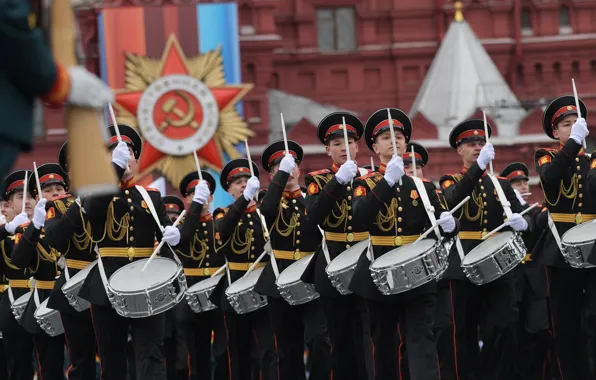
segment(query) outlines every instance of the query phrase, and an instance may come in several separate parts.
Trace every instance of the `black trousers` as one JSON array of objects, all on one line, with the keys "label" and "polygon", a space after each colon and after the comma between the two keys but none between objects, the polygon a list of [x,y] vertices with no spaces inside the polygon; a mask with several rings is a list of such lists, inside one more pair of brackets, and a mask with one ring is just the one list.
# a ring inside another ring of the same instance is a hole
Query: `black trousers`
[{"label": "black trousers", "polygon": [[251,357],[252,349],[256,348],[258,352],[260,372],[259,380],[278,380],[277,355],[275,348],[275,340],[273,332],[271,328],[267,307],[247,314],[240,315],[233,313],[224,313],[224,319],[228,341],[230,376],[230,380],[251,380],[251,367],[252,361]]},{"label": "black trousers", "polygon": [[[518,320],[518,310],[512,276],[506,275],[501,278],[482,286],[476,286],[467,280],[443,280],[439,285],[439,304],[443,304],[436,326],[441,375],[442,380],[466,380],[471,379],[494,380],[511,379],[515,357],[516,341],[515,327]],[[480,339],[483,343],[481,351],[479,344]]]},{"label": "black trousers", "polygon": [[356,377],[358,379],[372,379],[372,343],[370,337],[370,327],[365,300],[353,294],[344,296],[332,297],[321,297],[326,306],[328,327],[332,347],[331,356],[333,380],[352,380]]},{"label": "black trousers", "polygon": [[3,353],[5,358],[8,375],[8,379],[13,380],[31,380],[33,377],[33,343],[32,336],[26,332],[20,325],[14,330],[7,330],[3,331]]},{"label": "black trousers", "polygon": [[127,345],[129,326],[131,327],[135,358],[136,380],[166,380],[166,374],[165,361],[163,355],[163,342],[165,326],[165,314],[163,313],[151,317],[130,319],[119,316],[113,309],[92,304],[91,310],[101,364],[101,380],[127,380],[127,374]]},{"label": "black trousers", "polygon": [[327,328],[327,324],[323,300],[319,298],[301,305],[291,306],[285,300],[268,297],[268,304],[272,327],[274,332],[277,345],[279,375],[282,380],[306,380],[306,370],[304,364],[304,348],[305,342],[309,350],[312,359],[309,380],[329,380],[331,376],[331,344]]},{"label": "black trousers", "polygon": [[[4,355],[0,355],[0,380],[7,380],[8,378],[8,373],[6,364],[6,360]],[[2,353],[3,351],[3,347],[4,343],[2,339],[0,339],[0,345],[2,348]]]},{"label": "black trousers", "polygon": [[96,348],[95,333],[93,327],[90,311],[88,310],[76,314],[65,312],[61,313],[61,317],[65,332],[65,336],[67,344],[70,363],[68,374],[68,380],[87,380],[96,378]]},{"label": "black trousers", "polygon": [[587,331],[590,325],[594,325],[596,317],[596,269],[581,269],[548,267],[547,271],[550,296],[550,310],[558,369],[560,378],[565,380],[584,379],[594,379],[596,374],[592,373],[589,363],[587,348],[589,344]]},{"label": "black trousers", "polygon": [[[405,295],[399,296],[396,303],[366,300],[367,309],[370,320],[370,328],[373,345],[373,375],[375,380],[389,380],[407,378],[418,380],[439,380],[439,366],[433,332],[434,316],[436,301],[436,293],[428,293],[409,298]],[[407,372],[403,365],[402,355],[407,355]],[[404,352],[403,345],[407,348]]]},{"label": "black trousers", "polygon": [[55,338],[43,333],[33,335],[34,348],[35,348],[38,364],[38,380],[64,380],[64,351],[65,343],[64,336],[60,335]]},{"label": "black trousers", "polygon": [[166,359],[166,371],[168,380],[189,380],[189,351],[187,346],[184,327],[182,323],[182,318],[183,308],[187,307],[186,302],[181,302],[173,308],[165,312],[166,324],[166,330],[164,340],[164,355]]}]

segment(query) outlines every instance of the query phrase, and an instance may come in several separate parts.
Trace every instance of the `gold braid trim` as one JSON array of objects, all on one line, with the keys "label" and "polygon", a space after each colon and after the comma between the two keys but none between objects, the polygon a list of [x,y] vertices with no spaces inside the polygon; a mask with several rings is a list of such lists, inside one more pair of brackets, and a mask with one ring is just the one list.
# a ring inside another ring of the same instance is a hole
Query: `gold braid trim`
[{"label": "gold braid trim", "polygon": [[92,240],[91,236],[86,232],[91,230],[91,226],[90,222],[87,222],[85,227],[83,228],[83,232],[79,234],[73,234],[72,241],[76,249],[80,251],[86,251],[90,247]]},{"label": "gold braid trim", "polygon": [[482,195],[483,194],[478,194],[474,191],[472,194],[471,198],[478,208],[476,215],[472,216],[470,213],[469,201],[464,205],[463,212],[467,220],[473,222],[480,219],[481,216],[484,210],[484,201]]},{"label": "gold braid trim", "polygon": [[41,259],[45,261],[56,262],[57,258],[58,254],[59,255],[58,251],[53,248],[51,248],[49,254],[48,251],[40,244],[42,243],[38,243],[36,247]]},{"label": "gold braid trim", "polygon": [[371,191],[372,190],[376,187],[376,182],[371,178],[366,178],[365,181]]},{"label": "gold braid trim", "polygon": [[[295,232],[299,218],[299,216],[295,213],[293,211],[289,221],[284,219],[284,209],[283,204],[284,206],[283,199],[279,205],[278,210],[278,214],[273,224],[275,224],[271,228],[276,230],[278,234],[284,237],[288,237],[292,233],[294,240],[296,237]],[[282,226],[280,229],[280,224]]]},{"label": "gold braid trim", "polygon": [[67,210],[67,208],[65,204],[60,200],[55,200],[54,203],[55,206],[62,215],[66,214]]},{"label": "gold braid trim", "polygon": [[397,200],[396,198],[392,198],[390,205],[382,204],[387,212],[385,213],[381,210],[378,212],[375,223],[382,232],[387,232],[393,229],[396,225],[396,210],[398,206]]},{"label": "gold braid trim", "polygon": [[[336,203],[339,208],[339,215],[334,209],[327,217],[324,222],[324,225],[331,228],[335,228],[344,223],[344,229],[346,228],[348,219],[347,220],[348,208],[348,203],[346,199],[342,199],[341,203],[337,202]],[[336,220],[336,222],[331,222],[331,220]]]},{"label": "gold braid trim", "polygon": [[252,245],[253,233],[251,229],[247,228],[245,229],[244,236],[240,236],[242,235],[240,231],[240,224],[235,228],[231,243],[231,248],[232,252],[238,255],[241,255],[249,252]]},{"label": "gold braid trim", "polygon": [[128,212],[119,220],[121,221],[116,220],[115,217],[114,203],[112,201],[108,208],[106,218],[106,231],[109,238],[113,241],[118,241],[122,240],[125,236],[128,240],[128,230],[130,222],[130,216]]},{"label": "gold braid trim", "polygon": [[19,268],[16,266],[12,264],[11,259],[6,254],[5,248],[5,244],[4,240],[0,242],[0,248],[2,252],[3,258],[6,265],[11,269],[15,270],[19,270],[22,268]]},{"label": "gold braid trim", "polygon": [[571,179],[569,186],[565,188],[564,180],[562,179],[559,186],[559,191],[555,202],[551,202],[548,197],[541,179],[540,184],[542,188],[545,198],[546,202],[551,206],[556,206],[560,201],[561,196],[562,196],[568,199],[572,199],[573,201],[572,207],[574,207],[579,187],[580,179],[576,172]]}]

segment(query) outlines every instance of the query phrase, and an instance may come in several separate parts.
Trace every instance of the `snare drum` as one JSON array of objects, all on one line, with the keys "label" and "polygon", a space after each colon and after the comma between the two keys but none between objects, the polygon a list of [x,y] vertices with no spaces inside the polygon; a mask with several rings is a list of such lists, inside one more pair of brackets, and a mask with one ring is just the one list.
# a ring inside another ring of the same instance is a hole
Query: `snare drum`
[{"label": "snare drum", "polygon": [[26,307],[32,294],[32,292],[28,292],[18,298],[12,303],[11,308],[11,309],[16,321],[19,322],[21,318],[24,313]]},{"label": "snare drum", "polygon": [[81,270],[73,276],[63,285],[61,289],[69,303],[77,312],[80,312],[89,309],[90,303],[86,300],[77,296],[86,278],[89,273],[97,263],[97,261],[94,261]]},{"label": "snare drum", "polygon": [[312,259],[314,255],[311,254],[293,263],[284,270],[279,276],[276,282],[280,293],[285,300],[291,305],[300,305],[311,301],[319,297],[319,293],[316,292],[314,285],[306,283],[300,280],[301,277]]},{"label": "snare drum", "polygon": [[108,297],[114,308],[119,315],[130,318],[141,318],[159,314],[173,308],[184,296],[187,287],[182,266],[172,259],[161,257],[155,257],[145,271],[140,271],[149,259],[144,259],[130,263],[116,271],[110,278],[108,282]]},{"label": "snare drum", "polygon": [[64,329],[61,318],[60,314],[57,310],[51,309],[47,307],[48,299],[45,299],[39,306],[35,311],[34,316],[40,326],[49,336],[54,337],[60,335],[64,333]]},{"label": "snare drum", "polygon": [[196,313],[207,312],[218,307],[210,301],[209,297],[223,276],[223,274],[214,276],[197,283],[188,289],[186,293],[186,300],[191,310]]},{"label": "snare drum", "polygon": [[359,259],[364,250],[369,246],[369,239],[366,239],[359,242],[353,246],[347,249],[340,254],[328,264],[325,270],[331,282],[338,292],[343,295],[351,294],[352,293],[349,289],[349,285],[351,281]]},{"label": "snare drum", "polygon": [[259,309],[267,305],[267,298],[253,291],[258,279],[265,268],[263,266],[248,273],[233,283],[226,289],[225,293],[230,304],[238,314],[245,314]]},{"label": "snare drum", "polygon": [[401,293],[415,288],[425,284],[435,279],[438,274],[444,272],[443,268],[446,264],[443,258],[446,256],[444,246],[433,239],[424,239],[415,244],[409,244],[392,250],[384,254],[370,264],[370,269],[373,280],[382,294],[389,295]]},{"label": "snare drum", "polygon": [[511,270],[521,262],[525,256],[526,248],[520,234],[508,231],[494,236],[481,243],[469,252],[464,258],[462,265],[463,271],[471,282],[477,285],[481,285],[486,284],[497,279]]},{"label": "snare drum", "polygon": [[596,266],[589,263],[587,260],[593,248],[596,237],[596,222],[586,222],[570,229],[561,237],[561,244],[563,248],[562,254],[569,265],[575,268],[591,268]]}]

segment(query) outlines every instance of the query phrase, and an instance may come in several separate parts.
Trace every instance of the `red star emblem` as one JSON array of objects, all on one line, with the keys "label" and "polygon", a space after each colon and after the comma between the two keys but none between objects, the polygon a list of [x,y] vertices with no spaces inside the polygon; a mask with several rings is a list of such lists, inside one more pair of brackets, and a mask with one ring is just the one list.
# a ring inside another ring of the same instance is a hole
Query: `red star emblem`
[{"label": "red star emblem", "polygon": [[[182,90],[172,85],[171,90],[159,95],[150,113],[144,108],[142,113],[149,113],[141,118],[139,114],[139,105],[144,94],[148,90],[121,90],[116,93],[116,103],[121,107],[136,117],[141,134],[145,135],[146,127],[143,123],[150,117],[155,130],[150,132],[159,134],[171,141],[188,139],[201,134],[202,130],[201,123],[206,119],[204,104],[195,96],[187,91]],[[190,79],[195,80],[201,79],[191,77],[192,70],[176,38],[171,36],[164,51],[160,64],[159,78],[155,81],[172,76],[186,76]],[[207,88],[212,93],[219,114],[236,104],[253,86],[252,85],[226,85]],[[170,154],[159,149],[161,144],[153,144],[148,141],[147,136],[143,136],[144,140],[143,149],[138,161],[138,170],[141,174],[146,173]],[[201,162],[205,161],[218,168],[223,166],[221,152],[213,136],[197,150],[197,155],[201,158]]]}]

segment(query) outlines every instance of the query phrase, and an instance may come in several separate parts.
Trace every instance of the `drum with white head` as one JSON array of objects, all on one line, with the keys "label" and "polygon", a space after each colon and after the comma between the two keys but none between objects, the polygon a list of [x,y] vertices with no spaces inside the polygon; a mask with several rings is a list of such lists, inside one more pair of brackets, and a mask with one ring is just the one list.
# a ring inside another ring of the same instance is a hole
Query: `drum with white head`
[{"label": "drum with white head", "polygon": [[18,298],[12,303],[11,308],[11,309],[16,321],[19,322],[24,312],[27,305],[32,294],[32,292],[29,292],[24,294]]},{"label": "drum with white head", "polygon": [[352,293],[349,289],[349,286],[355,271],[359,259],[364,250],[368,248],[370,239],[365,239],[352,246],[344,251],[332,260],[327,266],[325,270],[331,282],[338,292],[343,295],[351,294]]},{"label": "drum with white head", "polygon": [[215,304],[211,302],[209,297],[223,276],[220,274],[206,279],[195,284],[188,289],[186,293],[186,300],[191,310],[196,313],[206,312],[218,308]]},{"label": "drum with white head", "polygon": [[61,289],[69,303],[76,311],[80,312],[89,309],[90,303],[86,300],[78,296],[79,292],[82,287],[85,280],[90,271],[94,268],[98,261],[94,261],[78,272],[73,276],[63,285]]},{"label": "drum with white head", "polygon": [[122,316],[130,318],[141,318],[159,314],[173,308],[184,297],[187,287],[181,264],[171,259],[162,257],[155,257],[143,272],[142,269],[148,259],[144,259],[130,263],[116,271],[110,278],[108,282],[108,297],[117,313]]},{"label": "drum with white head", "polygon": [[253,290],[260,276],[264,269],[262,266],[261,268],[255,269],[249,272],[229,286],[225,292],[230,304],[238,314],[245,314],[259,309],[267,305],[267,298],[257,293]]},{"label": "drum with white head", "polygon": [[483,285],[495,280],[502,276],[511,270],[521,262],[525,256],[526,252],[526,247],[520,234],[515,232],[507,231],[495,235],[484,241],[469,252],[465,257],[461,265],[464,272],[470,281],[477,285]]},{"label": "drum with white head", "polygon": [[309,302],[319,297],[319,293],[316,292],[314,285],[303,282],[300,278],[313,258],[314,254],[311,254],[293,263],[280,274],[276,282],[280,293],[285,300],[291,305],[297,305]]},{"label": "drum with white head", "polygon": [[563,248],[562,254],[569,265],[575,268],[591,268],[596,266],[589,263],[587,260],[594,246],[596,239],[596,222],[591,221],[589,222],[585,222],[570,229],[562,235],[561,244]]},{"label": "drum with white head", "polygon": [[34,316],[40,326],[45,333],[52,337],[60,335],[64,333],[64,329],[60,314],[57,310],[51,309],[47,307],[48,301],[50,299],[45,299],[39,306],[35,311]]}]

